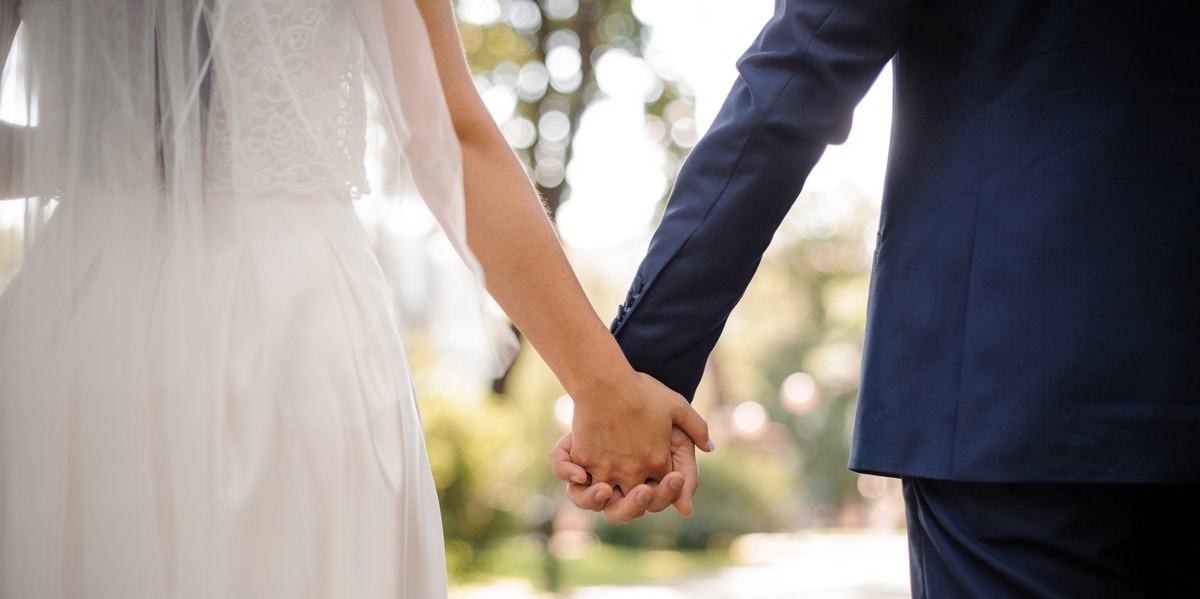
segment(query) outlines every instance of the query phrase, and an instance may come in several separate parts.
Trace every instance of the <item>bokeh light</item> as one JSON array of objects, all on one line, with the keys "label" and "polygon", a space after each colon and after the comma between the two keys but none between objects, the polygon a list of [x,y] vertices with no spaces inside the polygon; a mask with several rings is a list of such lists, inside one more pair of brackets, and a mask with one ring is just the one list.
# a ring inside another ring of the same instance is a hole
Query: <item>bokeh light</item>
[{"label": "bokeh light", "polygon": [[543,8],[548,18],[557,21],[566,20],[575,16],[579,7],[578,0],[543,0]]},{"label": "bokeh light", "polygon": [[573,31],[566,29],[560,29],[551,33],[547,38],[545,45],[546,54],[545,65],[548,71],[551,86],[560,92],[567,93],[575,91],[582,82],[582,75],[581,71],[582,61],[578,36]]},{"label": "bokeh light", "polygon": [[768,421],[768,416],[766,410],[760,403],[753,401],[744,401],[736,406],[731,415],[734,430],[740,437],[751,439],[756,438],[765,432]]},{"label": "bokeh light", "polygon": [[569,395],[562,395],[554,402],[554,411],[555,419],[559,426],[564,430],[569,430],[573,419],[573,410],[574,408],[573,401]]},{"label": "bokeh light", "polygon": [[517,105],[517,97],[512,87],[501,85],[492,85],[482,90],[480,94],[488,111],[496,122],[504,123],[511,117]]},{"label": "bokeh light", "polygon": [[570,133],[570,119],[563,111],[553,110],[545,113],[541,116],[538,122],[538,131],[541,138],[547,142],[558,143],[566,142],[565,141]]},{"label": "bokeh light", "polygon": [[568,243],[578,248],[594,248],[622,243],[645,233],[658,201],[666,191],[665,156],[659,145],[647,138],[644,132],[645,117],[641,101],[621,102],[610,98],[593,103],[583,114],[575,140],[574,157],[566,172],[572,187],[572,197],[560,207],[557,217],[558,226]]},{"label": "bokeh light", "polygon": [[802,372],[797,372],[790,375],[785,379],[780,388],[780,398],[782,407],[789,412],[796,414],[802,414],[810,412],[818,405],[820,397],[818,388],[815,381],[809,374]]},{"label": "bokeh light", "polygon": [[535,33],[542,24],[541,11],[536,2],[529,0],[511,0],[507,8],[506,15],[507,21],[516,31],[526,34]]},{"label": "bokeh light", "polygon": [[519,149],[527,149],[535,142],[537,131],[535,126],[530,120],[523,117],[518,117],[509,120],[501,126],[504,135],[508,143],[513,147]]},{"label": "bokeh light", "polygon": [[531,61],[522,66],[518,80],[518,93],[521,99],[528,102],[536,102],[544,96],[549,83],[549,72],[545,65],[538,61]]},{"label": "bokeh light", "polygon": [[495,0],[459,0],[457,3],[457,11],[459,19],[468,23],[479,25],[487,25],[492,24],[500,20],[502,13],[500,4]]},{"label": "bokeh light", "polygon": [[634,97],[645,103],[652,103],[662,95],[662,83],[644,60],[623,49],[618,48],[605,51],[596,62],[596,78],[601,90],[611,97]]}]

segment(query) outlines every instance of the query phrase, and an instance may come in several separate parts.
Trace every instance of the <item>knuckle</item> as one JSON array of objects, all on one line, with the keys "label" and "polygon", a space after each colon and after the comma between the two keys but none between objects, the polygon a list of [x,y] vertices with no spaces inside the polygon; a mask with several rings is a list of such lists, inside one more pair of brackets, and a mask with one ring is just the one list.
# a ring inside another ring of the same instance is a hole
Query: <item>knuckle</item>
[{"label": "knuckle", "polygon": [[602,464],[586,468],[587,472],[591,476],[593,480],[605,482],[611,480],[614,474],[612,468]]},{"label": "knuckle", "polygon": [[665,454],[657,453],[648,458],[646,461],[646,465],[649,471],[656,473],[661,473],[669,470],[671,462],[669,455]]}]

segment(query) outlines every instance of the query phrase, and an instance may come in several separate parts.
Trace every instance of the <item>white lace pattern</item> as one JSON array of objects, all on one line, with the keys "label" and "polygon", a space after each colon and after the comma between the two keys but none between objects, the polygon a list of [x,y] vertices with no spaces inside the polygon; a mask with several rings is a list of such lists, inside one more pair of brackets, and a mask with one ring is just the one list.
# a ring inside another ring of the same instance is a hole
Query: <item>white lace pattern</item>
[{"label": "white lace pattern", "polygon": [[220,3],[213,20],[226,43],[214,49],[205,177],[210,191],[231,191],[240,195],[329,192],[354,197],[369,192],[364,166],[366,101],[364,88],[362,43],[345,7],[328,0],[268,0],[258,3],[233,0]]}]

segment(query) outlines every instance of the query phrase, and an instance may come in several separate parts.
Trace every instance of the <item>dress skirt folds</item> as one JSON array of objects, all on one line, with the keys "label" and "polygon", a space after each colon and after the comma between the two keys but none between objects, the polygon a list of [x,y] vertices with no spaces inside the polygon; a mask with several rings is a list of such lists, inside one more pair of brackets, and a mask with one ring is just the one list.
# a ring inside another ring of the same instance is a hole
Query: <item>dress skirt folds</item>
[{"label": "dress skirt folds", "polygon": [[[426,457],[419,416],[383,276],[349,200],[333,197],[263,196],[250,201],[207,203],[202,255],[174,255],[166,221],[126,222],[126,226],[155,232],[87,231],[90,222],[111,223],[111,219],[81,213],[81,206],[104,206],[103,202],[64,204],[56,210],[20,277],[10,285],[0,316],[0,379],[8,382],[3,398],[3,597],[280,597],[423,597],[445,595],[445,566],[437,498]],[[49,299],[54,307],[21,305],[44,275],[74,280],[69,295]],[[176,284],[176,268],[203,270],[204,290],[195,297],[169,297],[193,289]],[[192,316],[172,319],[155,307],[187,305]],[[200,347],[178,347],[174,339],[199,339]],[[32,371],[11,372],[16,364],[41,365]]]}]

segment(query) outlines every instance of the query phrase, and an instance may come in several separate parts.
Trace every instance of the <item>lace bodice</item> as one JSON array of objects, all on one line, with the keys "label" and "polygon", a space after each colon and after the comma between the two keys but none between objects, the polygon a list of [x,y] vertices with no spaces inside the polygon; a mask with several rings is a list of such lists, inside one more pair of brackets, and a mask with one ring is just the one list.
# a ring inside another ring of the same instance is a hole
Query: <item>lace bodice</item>
[{"label": "lace bodice", "polygon": [[240,194],[332,192],[353,197],[368,192],[364,166],[366,101],[363,78],[363,51],[360,37],[344,3],[327,0],[266,0],[260,3],[234,0],[220,3],[214,19],[218,44],[214,45],[206,165],[206,183],[211,190],[230,190]]}]

